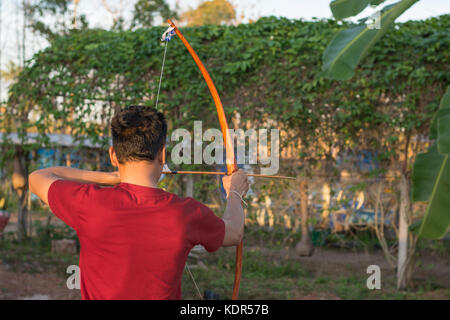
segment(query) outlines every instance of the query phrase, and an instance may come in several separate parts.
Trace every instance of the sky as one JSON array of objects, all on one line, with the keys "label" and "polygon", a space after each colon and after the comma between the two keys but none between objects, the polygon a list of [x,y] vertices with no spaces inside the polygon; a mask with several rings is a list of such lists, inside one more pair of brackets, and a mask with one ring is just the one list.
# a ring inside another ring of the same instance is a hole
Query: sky
[{"label": "sky", "polygon": [[[330,0],[230,0],[234,4],[239,15],[244,13],[245,20],[257,18],[263,16],[281,16],[294,19],[303,19],[310,20],[314,17],[319,18],[333,18],[329,6]],[[421,0],[412,7],[400,17],[397,21],[402,22],[410,20],[416,20],[425,19],[432,16],[436,16],[444,14],[450,14],[450,0]],[[102,8],[99,0],[80,0],[80,12],[88,14],[94,9],[99,13],[91,20],[100,27],[108,21],[107,12]],[[178,4],[182,11],[191,8],[197,7],[203,0],[166,0],[173,9]],[[134,1],[123,1],[125,14],[129,15],[132,10]],[[111,4],[111,8],[118,8],[120,4],[120,0],[107,0]],[[375,10],[368,8],[355,18],[357,19],[367,16],[367,14]],[[389,0],[384,3],[381,6],[397,2],[399,0]],[[101,14],[102,10],[106,16]]]},{"label": "sky", "polygon": [[[230,0],[236,7],[238,16],[244,15],[244,22],[264,16],[281,16],[293,19],[301,19],[310,20],[314,18],[333,18],[329,6],[330,0]],[[0,24],[1,30],[0,35],[1,65],[3,69],[8,62],[18,60],[18,40],[21,36],[18,32],[23,24],[18,8],[22,0],[0,0]],[[421,0],[402,15],[397,21],[402,22],[410,20],[419,20],[450,13],[450,0]],[[96,27],[109,28],[112,23],[112,17],[102,4],[102,0],[80,0],[79,13],[85,14],[91,26]],[[33,54],[48,45],[45,41],[29,34],[27,36],[27,49],[26,55],[29,59]],[[105,0],[111,9],[119,9],[122,2],[124,18],[130,18],[133,7],[135,1],[123,0]],[[197,7],[203,0],[166,0],[173,9],[177,4],[182,11]],[[352,20],[368,16],[376,10],[372,8],[368,8]],[[0,94],[0,98],[4,99],[6,94],[5,90],[6,84],[3,84]],[[387,0],[382,6],[396,2],[396,0]]]},{"label": "sky", "polygon": [[[235,4],[238,11],[251,16],[256,13],[259,16],[267,16],[272,15],[277,16],[281,16],[294,19],[302,19],[310,20],[314,17],[319,18],[331,18],[332,16],[329,6],[330,0],[239,0],[230,1]],[[403,22],[403,21],[425,19],[431,16],[436,16],[450,13],[450,0],[421,0],[401,16],[398,21]],[[189,0],[187,1],[178,1],[183,7],[196,7],[197,3],[202,2],[195,0]],[[382,6],[397,2],[397,0],[393,1],[390,0],[381,5]],[[178,2],[174,0],[167,1],[173,6]],[[360,16],[365,17],[367,12],[371,9],[366,9]]]}]

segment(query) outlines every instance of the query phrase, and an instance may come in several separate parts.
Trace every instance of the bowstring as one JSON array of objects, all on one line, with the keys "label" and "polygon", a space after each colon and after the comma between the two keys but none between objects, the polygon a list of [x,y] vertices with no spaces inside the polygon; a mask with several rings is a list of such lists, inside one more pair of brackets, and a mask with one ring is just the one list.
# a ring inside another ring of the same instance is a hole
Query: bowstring
[{"label": "bowstring", "polygon": [[156,110],[158,106],[160,92],[162,80],[164,69],[166,57],[166,54],[169,41],[163,41],[165,42],[165,46],[161,71],[158,88],[156,101],[155,108]]},{"label": "bowstring", "polygon": [[191,271],[188,263],[186,261],[186,268],[191,278],[194,283],[195,286],[198,294],[200,296],[201,300],[204,300],[202,295],[201,294],[200,290]]},{"label": "bowstring", "polygon": [[[158,88],[156,100],[155,109],[157,109],[158,105],[160,92],[165,63],[167,50],[168,45],[169,41],[163,41],[165,42],[165,46],[161,71]],[[198,285],[192,273],[188,263],[186,261],[186,268],[194,284],[198,294],[201,300],[203,300],[203,297],[200,290]]]}]

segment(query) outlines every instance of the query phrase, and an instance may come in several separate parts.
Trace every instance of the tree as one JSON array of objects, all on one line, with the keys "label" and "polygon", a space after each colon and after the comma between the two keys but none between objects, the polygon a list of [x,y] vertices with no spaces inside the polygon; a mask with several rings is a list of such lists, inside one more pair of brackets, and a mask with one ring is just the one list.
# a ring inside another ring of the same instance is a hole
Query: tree
[{"label": "tree", "polygon": [[169,6],[165,0],[138,0],[134,7],[132,23],[132,28],[137,27],[150,27],[154,25],[155,19],[156,17],[160,16],[163,20],[167,20],[169,18],[178,18],[176,11],[172,10]]},{"label": "tree", "polygon": [[22,69],[20,66],[16,65],[13,61],[9,61],[8,65],[7,65],[5,70],[0,70],[1,74],[1,77],[5,79],[7,81],[13,81],[20,73]]},{"label": "tree", "polygon": [[[447,168],[446,160],[450,147],[450,142],[447,138],[450,132],[446,123],[449,119],[444,117],[448,114],[448,103],[443,102],[434,122],[439,129],[435,129],[435,139],[438,131],[439,149],[434,145],[430,148],[428,153],[417,157],[414,167],[414,191],[413,196],[415,200],[430,201],[424,221],[424,225],[420,229],[419,235],[425,235],[432,238],[437,238],[444,235],[450,223],[448,211],[448,186],[450,182],[450,172]],[[393,4],[386,6],[374,15],[374,21],[367,24],[371,17],[360,20],[361,23],[341,31],[331,40],[323,54],[323,69],[326,76],[332,79],[341,80],[349,80],[357,66],[379,40],[390,29],[397,18],[419,0],[402,0]],[[397,288],[404,288],[407,284],[408,276],[412,267],[410,263],[416,239],[407,229],[412,223],[410,169],[406,158],[401,171],[400,183],[399,242],[397,265]],[[370,4],[376,6],[382,4],[386,0],[333,0],[330,5],[334,17],[339,20],[358,14]],[[410,138],[407,137],[405,151],[407,157]],[[402,128],[411,134],[412,126]],[[410,76],[415,76],[413,71]]]},{"label": "tree", "polygon": [[78,8],[80,0],[73,0],[74,6],[73,12],[73,16],[72,23],[74,28],[77,28],[78,16]]},{"label": "tree", "polygon": [[186,22],[190,26],[196,26],[210,24],[222,25],[223,24],[231,24],[235,20],[236,16],[236,11],[233,5],[229,1],[225,0],[210,0],[202,3],[195,9],[191,9],[187,11],[182,14],[181,19]]},{"label": "tree", "polygon": [[110,7],[107,0],[101,0],[101,2],[103,6],[108,12],[111,16],[113,20],[112,30],[122,30],[124,25],[123,10],[123,0],[120,0],[119,5],[119,7],[117,8]]},{"label": "tree", "polygon": [[313,255],[314,251],[314,247],[311,238],[309,228],[309,218],[310,220],[308,197],[308,184],[306,179],[302,179],[300,183],[300,203],[301,225],[301,240],[297,243],[296,247],[296,251],[299,256],[304,256],[308,257]]},{"label": "tree", "polygon": [[[32,31],[43,36],[48,39],[51,39],[58,35],[66,34],[73,28],[85,29],[89,27],[85,15],[78,15],[78,7],[80,0],[30,0],[24,8],[24,11],[29,21],[28,27],[30,27]],[[72,1],[74,5],[73,11],[68,7]],[[50,15],[53,19],[49,19]]]}]

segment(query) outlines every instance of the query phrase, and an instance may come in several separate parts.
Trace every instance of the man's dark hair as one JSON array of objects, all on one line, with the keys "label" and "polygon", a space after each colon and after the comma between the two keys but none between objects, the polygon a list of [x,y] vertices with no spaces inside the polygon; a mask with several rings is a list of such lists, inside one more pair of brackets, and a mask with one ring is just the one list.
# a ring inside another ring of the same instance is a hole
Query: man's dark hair
[{"label": "man's dark hair", "polygon": [[111,128],[113,144],[117,157],[118,161],[122,164],[128,161],[144,160],[151,161],[155,160],[159,151],[164,147],[166,141],[167,131],[167,125],[165,117],[162,113],[151,107],[136,105],[132,105],[116,113],[112,120]]}]

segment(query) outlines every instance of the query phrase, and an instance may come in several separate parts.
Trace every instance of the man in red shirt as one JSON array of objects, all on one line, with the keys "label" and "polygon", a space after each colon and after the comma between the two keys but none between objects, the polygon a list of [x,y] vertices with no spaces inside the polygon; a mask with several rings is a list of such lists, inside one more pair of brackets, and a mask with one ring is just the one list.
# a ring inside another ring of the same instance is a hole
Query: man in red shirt
[{"label": "man in red shirt", "polygon": [[202,244],[208,252],[216,251],[222,246],[237,246],[242,239],[244,230],[244,213],[241,202],[248,189],[248,179],[242,171],[224,177],[223,182],[227,195],[226,207],[222,218],[217,217],[208,207],[191,198],[182,198],[157,187],[163,169],[167,126],[164,115],[151,107],[131,106],[119,112],[113,119],[111,126],[113,146],[108,149],[112,165],[118,168],[118,172],[97,172],[65,167],[53,167],[35,171],[29,175],[30,190],[48,204],[53,213],[70,226],[76,230],[81,245],[79,266],[81,271],[81,293],[83,299],[180,299],[182,273],[189,253],[193,246]]}]

